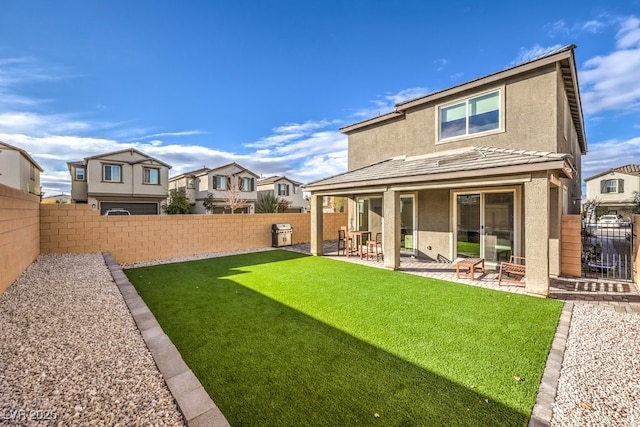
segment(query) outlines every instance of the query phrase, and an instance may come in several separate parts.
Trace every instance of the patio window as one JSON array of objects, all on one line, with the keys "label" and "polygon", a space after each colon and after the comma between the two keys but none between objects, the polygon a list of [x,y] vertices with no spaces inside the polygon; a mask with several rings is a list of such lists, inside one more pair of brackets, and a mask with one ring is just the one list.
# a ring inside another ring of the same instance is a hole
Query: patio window
[{"label": "patio window", "polygon": [[616,193],[624,193],[624,179],[609,179],[607,180],[601,180],[601,194]]},{"label": "patio window", "polygon": [[159,184],[159,169],[155,168],[144,168],[143,171],[143,183],[146,184],[155,184],[155,185]]},{"label": "patio window", "polygon": [[78,181],[85,181],[85,169],[83,168],[76,168],[75,171],[75,180]]},{"label": "patio window", "polygon": [[496,130],[500,128],[500,91],[496,91],[459,101],[439,108],[439,140],[444,140],[452,138],[476,134]]},{"label": "patio window", "polygon": [[116,165],[104,164],[103,167],[103,181],[110,182],[121,182],[121,165]]}]

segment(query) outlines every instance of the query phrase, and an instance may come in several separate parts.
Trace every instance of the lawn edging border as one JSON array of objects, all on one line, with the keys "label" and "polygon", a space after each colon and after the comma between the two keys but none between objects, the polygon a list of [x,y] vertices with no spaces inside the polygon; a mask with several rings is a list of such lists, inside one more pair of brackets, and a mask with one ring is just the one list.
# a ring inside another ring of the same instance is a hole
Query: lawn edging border
[{"label": "lawn edging border", "polygon": [[565,302],[553,340],[539,388],[536,401],[528,425],[530,427],[546,427],[550,425],[553,414],[553,405],[557,392],[558,383],[568,336],[574,306],[574,302]]},{"label": "lawn edging border", "polygon": [[192,371],[186,364],[175,346],[164,332],[152,313],[137,292],[113,257],[109,252],[104,252],[102,255],[115,283],[118,287],[143,338],[178,407],[185,419],[188,427],[226,427],[231,426],[222,413],[207,393]]}]

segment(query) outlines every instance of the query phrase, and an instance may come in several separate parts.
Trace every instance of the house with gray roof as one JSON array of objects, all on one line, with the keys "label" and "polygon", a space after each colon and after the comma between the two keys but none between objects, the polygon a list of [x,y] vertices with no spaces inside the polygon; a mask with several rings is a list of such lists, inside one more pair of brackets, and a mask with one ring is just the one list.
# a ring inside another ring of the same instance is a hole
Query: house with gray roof
[{"label": "house with gray roof", "polygon": [[431,259],[484,258],[488,265],[496,265],[514,255],[527,257],[526,292],[548,296],[550,277],[559,275],[561,257],[560,236],[561,214],[579,214],[581,195],[581,156],[587,153],[587,147],[574,52],[575,46],[571,45],[522,64],[449,88],[396,104],[392,112],[345,126],[341,130],[348,138],[348,172],[308,183],[303,189],[311,193],[311,252],[316,255],[322,255],[322,199],[326,196],[348,197],[348,229],[382,233],[385,268],[398,269],[402,255]]},{"label": "house with gray roof", "polygon": [[586,196],[587,200],[594,201],[609,214],[621,215],[625,219],[629,218],[633,213],[636,195],[640,193],[640,164],[628,164],[623,166],[612,168],[584,179],[586,186]]},{"label": "house with gray roof", "polygon": [[257,183],[258,198],[267,193],[277,196],[277,197],[290,203],[286,213],[304,213],[307,211],[308,203],[304,196],[301,188],[302,184],[285,176],[273,176],[259,179]]},{"label": "house with gray roof", "polygon": [[26,150],[20,148],[1,141],[0,142],[0,183],[19,190],[39,196],[41,196],[42,192],[40,180],[40,175],[43,170],[41,166],[32,158]]},{"label": "house with gray roof", "polygon": [[71,198],[74,203],[89,204],[93,209],[103,214],[112,209],[126,209],[133,215],[156,215],[161,214],[161,206],[166,200],[168,193],[168,172],[171,166],[134,148],[121,150],[97,155],[85,158],[81,161],[67,162],[68,170],[71,176]]}]

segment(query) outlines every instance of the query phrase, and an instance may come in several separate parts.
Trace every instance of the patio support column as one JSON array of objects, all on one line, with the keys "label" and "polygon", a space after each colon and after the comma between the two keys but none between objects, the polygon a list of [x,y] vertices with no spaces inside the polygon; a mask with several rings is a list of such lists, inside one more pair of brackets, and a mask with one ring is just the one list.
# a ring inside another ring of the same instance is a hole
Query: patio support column
[{"label": "patio support column", "polygon": [[400,226],[401,222],[400,211],[400,193],[393,190],[386,190],[383,195],[383,212],[384,216],[383,241],[384,267],[395,270],[399,268],[400,264]]},{"label": "patio support column", "polygon": [[524,214],[523,218],[525,235],[526,277],[526,292],[543,296],[549,296],[549,250],[550,228],[550,190],[547,172],[532,173],[532,180],[524,184]]},{"label": "patio support column", "polygon": [[549,255],[550,277],[557,277],[560,275],[561,267],[561,227],[563,203],[563,194],[562,187],[552,185],[550,189],[550,227],[549,250]]},{"label": "patio support column", "polygon": [[312,193],[310,201],[311,212],[310,225],[310,251],[312,255],[321,256],[323,255],[323,196],[313,195]]}]

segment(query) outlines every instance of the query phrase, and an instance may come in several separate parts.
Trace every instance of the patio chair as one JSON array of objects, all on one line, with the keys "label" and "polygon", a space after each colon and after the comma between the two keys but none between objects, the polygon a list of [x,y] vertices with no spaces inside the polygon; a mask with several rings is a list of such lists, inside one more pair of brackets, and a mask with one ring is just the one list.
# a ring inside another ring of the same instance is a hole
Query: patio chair
[{"label": "patio chair", "polygon": [[510,262],[502,262],[500,265],[499,280],[499,286],[504,282],[512,283],[524,286],[525,284],[522,280],[526,274],[526,268],[525,261],[526,261],[524,257],[517,256],[511,255],[509,261]]},{"label": "patio chair", "polygon": [[374,256],[376,261],[383,259],[382,246],[382,233],[376,233],[375,240],[367,240],[366,245],[366,256],[367,260],[372,260]]},{"label": "patio chair", "polygon": [[349,239],[346,226],[341,226],[339,230],[338,243],[338,255],[340,255],[340,251],[344,251],[343,252],[345,256],[349,256],[352,251],[350,237]]}]

